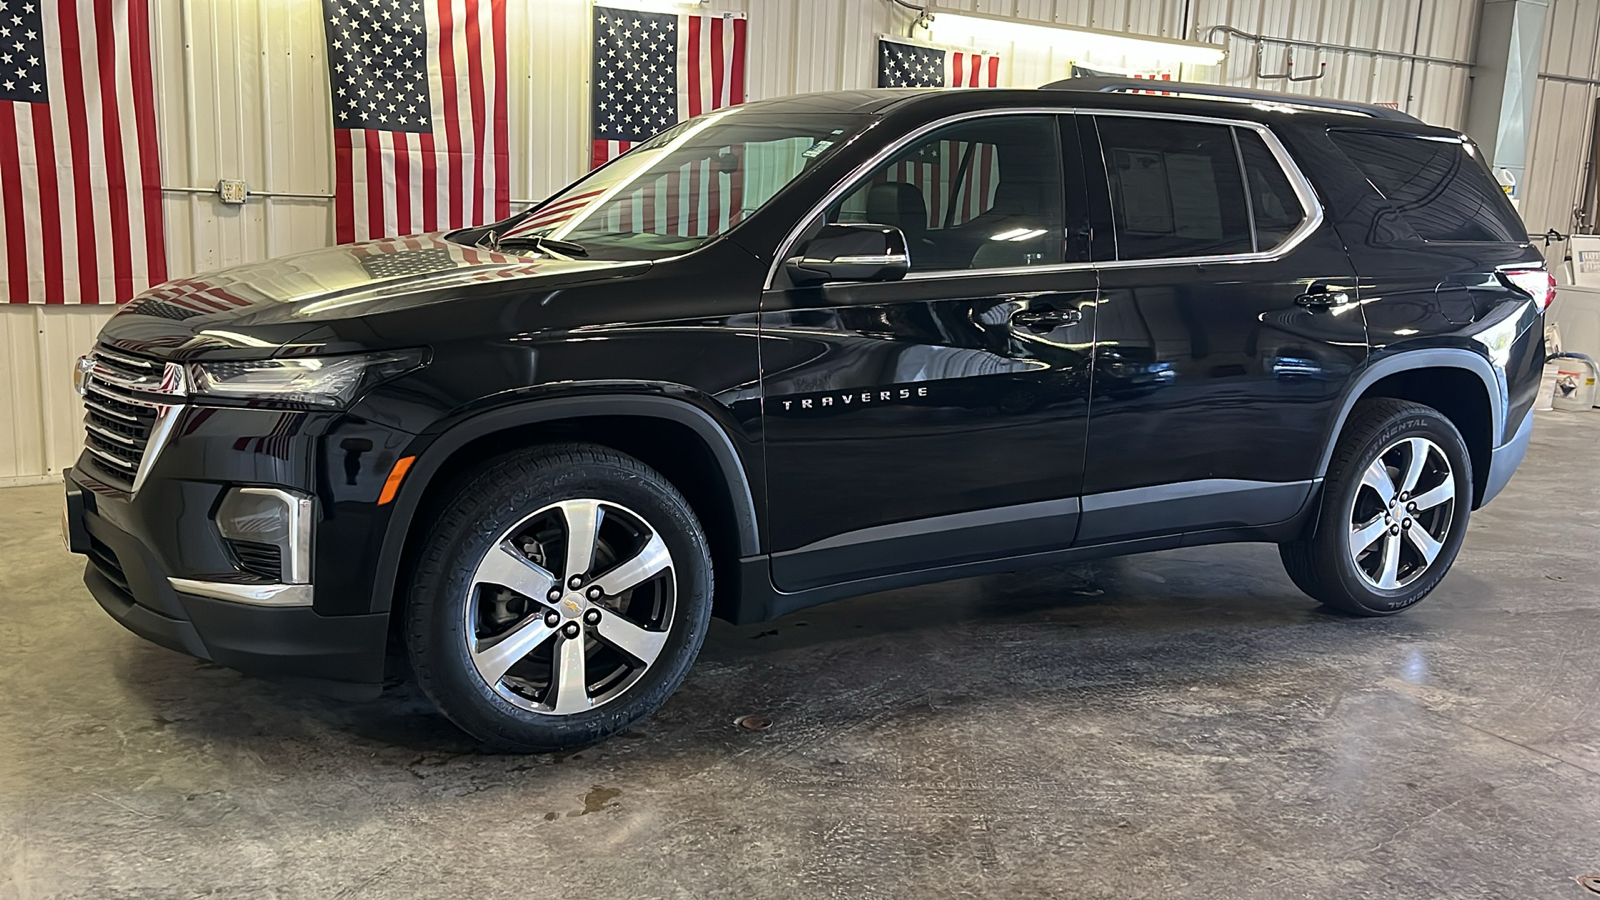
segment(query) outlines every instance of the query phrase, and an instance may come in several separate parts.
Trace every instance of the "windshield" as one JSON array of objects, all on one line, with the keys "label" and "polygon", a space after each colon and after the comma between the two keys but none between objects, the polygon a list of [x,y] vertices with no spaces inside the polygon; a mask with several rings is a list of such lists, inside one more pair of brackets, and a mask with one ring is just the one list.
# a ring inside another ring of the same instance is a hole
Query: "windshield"
[{"label": "windshield", "polygon": [[872,120],[862,115],[747,112],[735,107],[678,124],[576,182],[512,224],[496,236],[502,244],[539,237],[551,242],[549,249],[562,253],[559,241],[579,245],[589,258],[636,260],[661,258],[687,252],[731,228],[765,204],[796,177],[850,139]]}]

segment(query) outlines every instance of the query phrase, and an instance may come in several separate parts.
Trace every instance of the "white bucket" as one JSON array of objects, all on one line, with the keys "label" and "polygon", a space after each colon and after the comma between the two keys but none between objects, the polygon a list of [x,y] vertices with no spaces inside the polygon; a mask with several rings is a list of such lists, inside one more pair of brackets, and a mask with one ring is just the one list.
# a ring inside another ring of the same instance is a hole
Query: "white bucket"
[{"label": "white bucket", "polygon": [[1596,404],[1598,370],[1593,359],[1575,354],[1564,354],[1554,359],[1558,369],[1554,382],[1551,400],[1553,409],[1581,411],[1593,408]]}]

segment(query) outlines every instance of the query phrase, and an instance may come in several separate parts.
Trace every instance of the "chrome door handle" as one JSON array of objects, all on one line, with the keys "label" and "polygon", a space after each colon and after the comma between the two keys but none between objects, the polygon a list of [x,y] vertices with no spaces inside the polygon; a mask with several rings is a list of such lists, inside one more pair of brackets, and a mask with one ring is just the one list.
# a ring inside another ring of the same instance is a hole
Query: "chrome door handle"
[{"label": "chrome door handle", "polygon": [[1025,328],[1036,333],[1043,333],[1062,327],[1079,323],[1083,317],[1078,309],[1056,309],[1048,307],[1020,309],[1011,316],[1010,321],[1013,326]]},{"label": "chrome door handle", "polygon": [[1324,288],[1324,289],[1308,291],[1295,299],[1299,305],[1312,308],[1332,308],[1346,306],[1353,302],[1351,295],[1346,290]]}]

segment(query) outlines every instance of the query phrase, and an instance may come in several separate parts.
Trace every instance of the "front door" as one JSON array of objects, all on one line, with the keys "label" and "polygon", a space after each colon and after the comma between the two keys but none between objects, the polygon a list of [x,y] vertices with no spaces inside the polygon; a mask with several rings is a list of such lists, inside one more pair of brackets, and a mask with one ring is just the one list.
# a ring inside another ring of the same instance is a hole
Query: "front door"
[{"label": "front door", "polygon": [[791,288],[781,279],[763,298],[760,321],[764,436],[767,458],[768,521],[774,582],[781,590],[795,591],[900,572],[1068,547],[1077,525],[1096,296],[1096,276],[1068,236],[1068,225],[1086,215],[1077,159],[1068,166],[1074,191],[1062,189],[1062,136],[1054,116],[1000,114],[958,123],[913,140],[826,210],[817,222],[869,222],[899,227],[908,237],[912,272],[902,281]]},{"label": "front door", "polygon": [[1079,543],[1084,545],[1278,523],[1295,515],[1312,493],[1329,427],[1353,373],[1366,359],[1367,340],[1350,262],[1334,229],[1322,220],[1315,197],[1298,172],[1288,170],[1275,138],[1259,126],[1100,114],[1094,118],[1116,234],[1117,260],[1102,265],[1093,398]]}]

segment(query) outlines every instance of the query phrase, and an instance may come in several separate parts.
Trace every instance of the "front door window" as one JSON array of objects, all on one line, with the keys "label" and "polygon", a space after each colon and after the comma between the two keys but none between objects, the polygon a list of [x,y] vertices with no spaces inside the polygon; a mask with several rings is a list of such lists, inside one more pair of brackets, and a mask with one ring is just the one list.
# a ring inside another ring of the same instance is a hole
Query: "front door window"
[{"label": "front door window", "polygon": [[1064,227],[1058,139],[1052,116],[1007,116],[978,119],[941,129],[903,148],[828,210],[828,222],[889,224],[904,231],[911,250],[911,269],[924,271],[986,269],[1063,263]]}]

